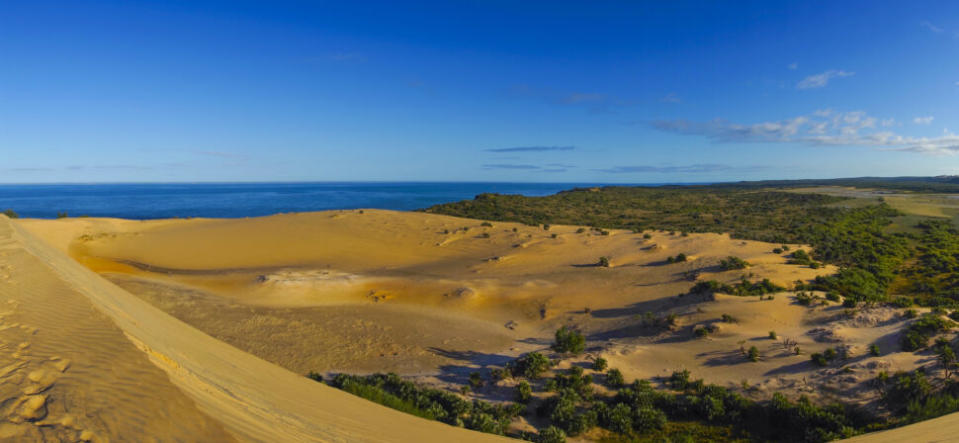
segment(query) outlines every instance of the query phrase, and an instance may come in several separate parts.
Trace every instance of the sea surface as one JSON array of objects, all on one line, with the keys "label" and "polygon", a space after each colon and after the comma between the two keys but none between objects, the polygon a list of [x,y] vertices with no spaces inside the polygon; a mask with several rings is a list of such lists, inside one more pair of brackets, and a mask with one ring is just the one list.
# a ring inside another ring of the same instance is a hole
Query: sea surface
[{"label": "sea surface", "polygon": [[372,208],[398,210],[411,210],[425,208],[435,204],[471,199],[480,193],[519,194],[529,196],[544,196],[571,188],[598,185],[582,183],[384,183],[341,183],[211,183],[189,184],[74,184],[0,185],[0,211],[12,209],[22,217],[37,218],[55,218],[60,211],[71,216],[112,217],[132,219],[146,219],[180,217],[214,217],[227,218],[261,216],[280,213],[343,209]]}]

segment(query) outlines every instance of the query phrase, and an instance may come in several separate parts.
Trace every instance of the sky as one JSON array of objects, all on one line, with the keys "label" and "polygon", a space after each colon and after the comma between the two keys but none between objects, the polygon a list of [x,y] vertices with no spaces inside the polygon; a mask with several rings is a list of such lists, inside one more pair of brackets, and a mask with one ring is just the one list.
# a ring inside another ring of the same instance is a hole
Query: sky
[{"label": "sky", "polygon": [[959,174],[959,4],[952,2],[759,2],[465,1],[422,2],[226,1],[0,1],[0,182],[393,181],[486,181],[640,183],[733,181],[737,180]]}]

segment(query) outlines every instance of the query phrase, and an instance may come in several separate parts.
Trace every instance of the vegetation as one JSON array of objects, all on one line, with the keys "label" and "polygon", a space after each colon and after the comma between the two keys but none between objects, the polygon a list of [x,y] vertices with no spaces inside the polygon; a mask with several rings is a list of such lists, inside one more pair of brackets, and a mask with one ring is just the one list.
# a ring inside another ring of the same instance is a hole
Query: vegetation
[{"label": "vegetation", "polygon": [[748,262],[738,257],[730,256],[720,261],[720,268],[727,271],[732,270],[737,270],[744,269],[750,266]]},{"label": "vegetation", "polygon": [[515,377],[521,376],[530,379],[537,379],[551,367],[552,363],[547,357],[540,353],[536,352],[531,352],[520,357],[506,364],[506,369]]},{"label": "vegetation", "polygon": [[671,256],[667,258],[667,262],[670,263],[676,263],[685,262],[689,259],[688,258],[685,253],[681,253],[673,257]]},{"label": "vegetation", "polygon": [[597,263],[597,266],[602,267],[610,267],[610,261],[609,257],[603,256],[601,257],[600,257]]},{"label": "vegetation", "polygon": [[599,372],[602,372],[606,370],[608,366],[607,360],[601,357],[596,357],[593,361],[592,369]]},{"label": "vegetation", "polygon": [[510,422],[524,410],[521,405],[511,404],[495,405],[491,403],[475,400],[471,402],[447,391],[421,387],[401,379],[397,374],[378,374],[363,376],[337,374],[328,384],[339,389],[397,410],[425,418],[484,432],[504,435]]},{"label": "vegetation", "polygon": [[11,219],[15,219],[19,218],[19,214],[18,214],[14,211],[11,209],[7,209],[3,211],[4,215]]},{"label": "vegetation", "polygon": [[757,282],[752,282],[743,277],[740,281],[733,285],[724,284],[714,280],[704,281],[699,282],[690,289],[689,293],[696,295],[710,295],[716,293],[721,293],[742,296],[760,296],[766,294],[781,292],[786,290],[786,288],[774,284],[767,279]]},{"label": "vegetation", "polygon": [[944,332],[954,327],[955,323],[938,315],[932,314],[928,314],[921,317],[908,326],[900,340],[900,345],[904,351],[914,351],[928,347],[928,341],[936,334]]},{"label": "vegetation", "polygon": [[585,349],[585,337],[578,331],[565,326],[564,326],[555,332],[555,341],[551,348],[557,352],[568,354],[581,354]]}]

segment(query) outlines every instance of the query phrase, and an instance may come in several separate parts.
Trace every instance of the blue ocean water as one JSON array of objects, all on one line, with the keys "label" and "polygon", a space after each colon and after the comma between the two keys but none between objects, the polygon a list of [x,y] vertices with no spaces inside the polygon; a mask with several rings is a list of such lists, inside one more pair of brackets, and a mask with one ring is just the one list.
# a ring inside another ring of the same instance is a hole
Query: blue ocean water
[{"label": "blue ocean water", "polygon": [[471,199],[478,194],[487,192],[533,196],[548,195],[571,188],[596,185],[579,183],[379,183],[213,183],[191,184],[60,184],[38,185],[0,185],[0,211],[13,208],[21,217],[40,218],[55,218],[58,212],[65,211],[71,216],[115,217],[133,219],[145,219],[179,217],[237,217],[260,216],[279,213],[342,209],[371,208],[399,210],[414,210],[440,203]]}]

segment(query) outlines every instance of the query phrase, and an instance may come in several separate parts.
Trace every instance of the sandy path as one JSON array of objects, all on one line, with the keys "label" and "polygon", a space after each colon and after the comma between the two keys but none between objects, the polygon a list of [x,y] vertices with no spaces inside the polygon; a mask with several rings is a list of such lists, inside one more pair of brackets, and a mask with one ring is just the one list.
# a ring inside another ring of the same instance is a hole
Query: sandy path
[{"label": "sandy path", "polygon": [[[24,431],[18,421],[37,418],[46,407],[46,416],[60,421],[50,432],[74,432],[65,439],[78,439],[83,431],[95,429],[106,437],[117,436],[132,440],[175,439],[180,431],[184,440],[220,441],[229,439],[222,428],[243,440],[266,441],[486,441],[497,437],[456,428],[397,412],[314,382],[215,340],[117,287],[26,232],[4,217],[0,217],[1,283],[4,311],[14,310],[3,319],[3,370],[17,384],[4,382],[3,389],[34,390],[31,386],[57,380],[42,402],[37,395],[8,399],[3,405],[8,418],[0,428],[8,436],[20,432],[42,432],[31,427]],[[57,404],[72,405],[85,414],[72,420],[57,417]],[[26,333],[23,346],[7,335]],[[71,363],[60,371],[67,358]]]}]

